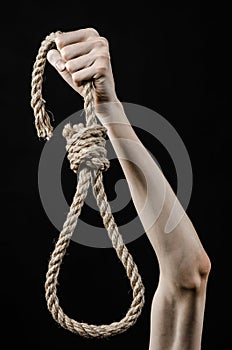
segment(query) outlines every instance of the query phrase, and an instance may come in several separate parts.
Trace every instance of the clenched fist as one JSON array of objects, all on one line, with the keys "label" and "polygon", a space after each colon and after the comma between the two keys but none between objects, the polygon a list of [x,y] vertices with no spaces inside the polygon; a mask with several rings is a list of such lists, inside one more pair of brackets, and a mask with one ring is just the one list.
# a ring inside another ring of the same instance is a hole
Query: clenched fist
[{"label": "clenched fist", "polygon": [[47,57],[48,60],[56,69],[67,83],[80,94],[82,94],[82,82],[92,80],[94,84],[94,91],[95,107],[96,113],[102,114],[107,113],[106,105],[112,103],[119,103],[115,90],[115,86],[110,59],[109,46],[107,39],[101,37],[95,29],[91,28],[88,28],[59,34],[55,40],[57,49],[49,50]]}]

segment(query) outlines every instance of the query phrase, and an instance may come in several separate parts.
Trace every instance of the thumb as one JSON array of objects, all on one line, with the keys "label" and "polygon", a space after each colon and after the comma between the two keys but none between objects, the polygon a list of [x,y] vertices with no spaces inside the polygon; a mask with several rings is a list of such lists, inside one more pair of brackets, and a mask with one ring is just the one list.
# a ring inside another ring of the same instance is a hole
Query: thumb
[{"label": "thumb", "polygon": [[48,51],[47,58],[50,64],[60,72],[64,71],[65,69],[65,62],[62,58],[58,50],[53,49]]},{"label": "thumb", "polygon": [[65,62],[62,58],[58,50],[54,49],[50,50],[49,50],[47,54],[47,59],[50,64],[54,67],[66,82],[75,90],[76,90],[75,86],[74,86],[71,74],[67,71],[65,66]]}]

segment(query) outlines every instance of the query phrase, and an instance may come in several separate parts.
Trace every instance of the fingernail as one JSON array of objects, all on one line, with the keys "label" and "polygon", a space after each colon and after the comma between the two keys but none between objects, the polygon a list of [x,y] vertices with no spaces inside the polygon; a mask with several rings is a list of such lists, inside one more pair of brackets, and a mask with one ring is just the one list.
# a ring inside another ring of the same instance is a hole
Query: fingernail
[{"label": "fingernail", "polygon": [[62,61],[61,59],[57,61],[55,65],[56,65],[57,69],[62,72],[64,69],[65,71],[65,65],[64,61]]}]

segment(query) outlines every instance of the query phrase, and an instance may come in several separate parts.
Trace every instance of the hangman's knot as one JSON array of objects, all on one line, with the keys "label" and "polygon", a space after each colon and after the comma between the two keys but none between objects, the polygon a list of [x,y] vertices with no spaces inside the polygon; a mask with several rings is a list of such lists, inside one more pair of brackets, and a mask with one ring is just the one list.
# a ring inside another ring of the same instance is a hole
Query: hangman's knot
[{"label": "hangman's knot", "polygon": [[85,127],[82,123],[78,124],[74,124],[73,126],[69,123],[64,127],[63,134],[67,142],[66,149],[68,153],[68,158],[70,162],[70,166],[73,171],[77,174],[80,164],[82,163],[96,170],[106,171],[109,168],[110,164],[109,160],[107,158],[107,151],[105,147],[107,130],[106,128],[100,125],[96,125]]}]

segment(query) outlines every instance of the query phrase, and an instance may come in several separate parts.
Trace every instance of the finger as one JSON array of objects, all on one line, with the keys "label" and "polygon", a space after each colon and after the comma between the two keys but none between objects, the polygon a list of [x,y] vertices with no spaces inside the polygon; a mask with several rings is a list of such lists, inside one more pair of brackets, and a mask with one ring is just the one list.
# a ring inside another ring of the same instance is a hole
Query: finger
[{"label": "finger", "polygon": [[65,46],[61,49],[60,48],[60,53],[62,57],[65,61],[67,61],[76,57],[87,54],[92,51],[101,50],[108,50],[108,44],[107,40],[103,37],[98,37],[96,38],[88,41],[75,43],[76,44],[72,44]]},{"label": "finger", "polygon": [[72,74],[72,77],[73,81],[78,87],[82,85],[84,81],[89,81],[94,77],[95,73],[95,68],[93,64],[92,66],[88,67],[85,68],[75,72],[75,73]]},{"label": "finger", "polygon": [[87,54],[92,50],[93,46],[94,45],[90,42],[82,42],[73,44],[63,47],[60,51],[61,57],[66,61],[73,59],[73,58]]},{"label": "finger", "polygon": [[73,83],[71,74],[67,71],[65,66],[65,62],[62,58],[58,50],[53,49],[49,51],[47,55],[47,59],[52,66],[57,70],[64,80],[72,86],[73,86]]},{"label": "finger", "polygon": [[50,64],[60,72],[64,71],[66,67],[65,66],[65,62],[62,58],[58,50],[52,49],[54,50],[50,50],[47,55],[47,58]]},{"label": "finger", "polygon": [[85,55],[69,60],[70,61],[66,62],[66,69],[72,74],[79,70],[86,68],[90,66],[94,63],[95,59],[95,56],[92,54],[90,53]]},{"label": "finger", "polygon": [[59,50],[65,46],[79,42],[81,42],[89,40],[98,36],[99,36],[98,32],[93,28],[86,28],[84,29],[80,29],[75,31],[71,31],[66,33],[62,33],[58,34],[56,39],[55,40],[57,47]]},{"label": "finger", "polygon": [[94,62],[91,66],[87,67],[84,68],[74,72],[72,75],[73,82],[78,86],[82,85],[83,81],[88,81],[93,79],[96,80],[100,78],[105,76],[108,69],[108,64],[109,60],[108,56],[103,58],[102,57],[98,59],[94,61]]}]

